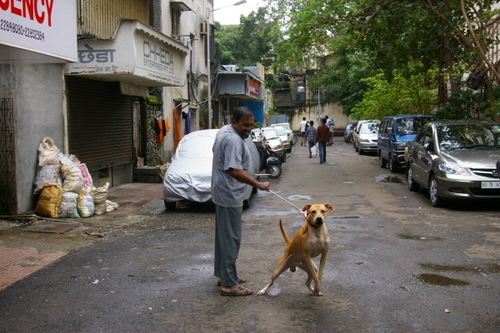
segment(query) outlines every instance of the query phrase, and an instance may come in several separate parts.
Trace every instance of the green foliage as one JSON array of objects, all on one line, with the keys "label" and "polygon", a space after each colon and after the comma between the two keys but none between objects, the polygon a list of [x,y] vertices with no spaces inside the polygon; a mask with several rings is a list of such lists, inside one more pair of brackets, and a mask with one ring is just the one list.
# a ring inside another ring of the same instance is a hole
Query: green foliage
[{"label": "green foliage", "polygon": [[254,66],[258,61],[265,66],[270,66],[274,60],[271,50],[274,44],[273,37],[270,33],[274,24],[266,18],[267,12],[267,8],[260,7],[257,12],[253,11],[247,16],[241,15],[239,25],[222,26],[216,21],[215,44],[216,42],[216,60],[222,64],[231,64],[238,65],[240,69],[246,66]]},{"label": "green foliage", "polygon": [[425,83],[426,81],[423,75],[416,75],[408,79],[399,75],[396,70],[392,75],[394,79],[390,82],[387,81],[382,73],[364,80],[370,87],[366,92],[362,101],[353,108],[351,116],[355,119],[379,119],[385,116],[405,114],[430,114],[436,101],[436,92],[433,90],[429,90]]},{"label": "green foliage", "polygon": [[470,90],[458,91],[460,92],[455,93],[449,97],[447,104],[435,112],[436,118],[443,120],[464,119],[468,119],[479,118],[480,112],[485,112],[484,105],[481,101],[483,96],[474,92]]}]

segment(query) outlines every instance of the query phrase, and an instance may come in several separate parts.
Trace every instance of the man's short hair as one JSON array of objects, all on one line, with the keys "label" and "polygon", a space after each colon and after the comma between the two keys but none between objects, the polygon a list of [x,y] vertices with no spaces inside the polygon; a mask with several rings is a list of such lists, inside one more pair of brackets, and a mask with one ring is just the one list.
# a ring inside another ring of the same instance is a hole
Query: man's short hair
[{"label": "man's short hair", "polygon": [[239,107],[237,107],[233,113],[233,120],[238,123],[241,119],[243,117],[250,118],[254,117],[254,115],[252,111],[247,107],[243,106]]}]

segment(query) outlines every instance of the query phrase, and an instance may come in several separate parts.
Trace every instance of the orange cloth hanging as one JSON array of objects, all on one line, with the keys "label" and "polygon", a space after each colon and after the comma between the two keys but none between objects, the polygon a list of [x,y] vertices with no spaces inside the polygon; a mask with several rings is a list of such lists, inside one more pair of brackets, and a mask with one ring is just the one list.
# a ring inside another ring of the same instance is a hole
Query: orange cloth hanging
[{"label": "orange cloth hanging", "polygon": [[160,130],[156,137],[156,142],[161,144],[162,143],[164,142],[164,121],[162,120],[157,120],[157,123]]},{"label": "orange cloth hanging", "polygon": [[165,126],[165,131],[168,132],[170,131],[170,122],[168,117],[167,116],[165,120],[165,124],[166,128]]},{"label": "orange cloth hanging", "polygon": [[174,109],[173,112],[173,119],[174,117],[173,124],[173,130],[174,146],[174,150],[176,150],[179,143],[181,139],[181,123],[177,109]]}]

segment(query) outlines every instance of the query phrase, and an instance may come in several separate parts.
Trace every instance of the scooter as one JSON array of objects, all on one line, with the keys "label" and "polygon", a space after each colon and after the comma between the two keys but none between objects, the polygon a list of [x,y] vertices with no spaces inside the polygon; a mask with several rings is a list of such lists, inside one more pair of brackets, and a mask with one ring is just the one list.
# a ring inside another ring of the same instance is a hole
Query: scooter
[{"label": "scooter", "polygon": [[259,170],[265,170],[265,171],[269,178],[275,179],[280,177],[282,173],[282,164],[279,158],[272,156],[272,150],[269,146],[264,140],[258,141],[254,141],[255,144],[259,152],[260,159],[260,163]]}]

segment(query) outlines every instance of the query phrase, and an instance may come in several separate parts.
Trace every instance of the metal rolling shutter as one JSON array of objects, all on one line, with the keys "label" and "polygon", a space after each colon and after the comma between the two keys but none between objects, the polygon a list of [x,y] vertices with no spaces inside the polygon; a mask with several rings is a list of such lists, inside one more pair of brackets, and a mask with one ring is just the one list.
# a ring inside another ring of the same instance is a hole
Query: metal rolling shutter
[{"label": "metal rolling shutter", "polygon": [[68,76],[67,81],[69,110],[68,114],[69,142],[69,152],[74,155],[88,167],[91,171],[132,162],[133,158],[133,97],[120,94],[119,82],[105,82]]}]

